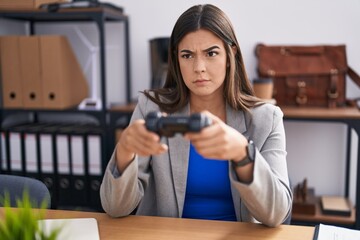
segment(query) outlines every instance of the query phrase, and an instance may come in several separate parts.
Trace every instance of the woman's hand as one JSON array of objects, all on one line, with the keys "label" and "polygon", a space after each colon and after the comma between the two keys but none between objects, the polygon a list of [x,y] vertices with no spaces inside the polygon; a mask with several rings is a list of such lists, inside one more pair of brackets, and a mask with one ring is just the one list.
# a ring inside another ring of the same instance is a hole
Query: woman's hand
[{"label": "woman's hand", "polygon": [[[199,133],[189,133],[185,134],[185,138],[189,139],[192,143],[196,149],[199,154],[206,158],[214,159],[239,161],[243,159],[246,155],[246,147],[248,144],[248,140],[239,132],[235,129],[227,125],[220,119],[216,116],[208,112],[204,112],[208,117],[212,119],[212,125],[205,128]],[[250,183],[253,178],[253,162],[242,167],[235,168],[239,181]]]},{"label": "woman's hand", "polygon": [[117,144],[116,154],[117,164],[119,171],[122,172],[129,164],[134,158],[136,154],[143,156],[158,155],[168,150],[168,145],[160,143],[160,137],[155,133],[148,131],[145,126],[145,120],[139,119],[130,124],[121,134],[120,138]]},{"label": "woman's hand", "polygon": [[224,160],[235,159],[243,159],[246,155],[246,147],[248,143],[246,138],[239,132],[231,127],[227,125],[220,119],[214,115],[206,111],[202,113],[205,113],[212,121],[212,125],[203,129],[200,133],[189,133],[185,134],[185,138],[189,139],[197,150],[199,154],[206,158],[220,159]]}]

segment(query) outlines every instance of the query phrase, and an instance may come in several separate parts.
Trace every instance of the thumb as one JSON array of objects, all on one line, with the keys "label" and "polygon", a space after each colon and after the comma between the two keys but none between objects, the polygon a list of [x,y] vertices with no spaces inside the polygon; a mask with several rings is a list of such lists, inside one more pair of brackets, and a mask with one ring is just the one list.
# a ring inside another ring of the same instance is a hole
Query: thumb
[{"label": "thumb", "polygon": [[210,112],[206,110],[201,112],[203,114],[204,114],[212,120],[212,124],[217,123],[223,123],[223,121],[218,117]]}]

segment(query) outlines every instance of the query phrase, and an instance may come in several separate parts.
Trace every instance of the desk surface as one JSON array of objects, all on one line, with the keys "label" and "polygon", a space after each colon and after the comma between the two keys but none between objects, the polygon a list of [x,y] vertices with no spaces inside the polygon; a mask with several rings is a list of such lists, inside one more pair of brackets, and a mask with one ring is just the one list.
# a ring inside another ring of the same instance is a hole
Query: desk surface
[{"label": "desk surface", "polygon": [[[122,218],[112,218],[104,213],[82,212],[77,211],[47,210],[47,218],[57,219],[58,218],[95,218],[97,219],[101,240],[124,239],[133,240],[158,239],[156,240],[181,239],[191,240],[194,239],[204,239],[208,240],[215,239],[240,239],[275,240],[311,240],[313,237],[314,227],[283,225],[276,228],[270,228],[259,224],[255,224],[235,222],[215,221],[187,219],[140,216],[130,216]],[[3,209],[0,207],[0,216],[1,218]]]}]

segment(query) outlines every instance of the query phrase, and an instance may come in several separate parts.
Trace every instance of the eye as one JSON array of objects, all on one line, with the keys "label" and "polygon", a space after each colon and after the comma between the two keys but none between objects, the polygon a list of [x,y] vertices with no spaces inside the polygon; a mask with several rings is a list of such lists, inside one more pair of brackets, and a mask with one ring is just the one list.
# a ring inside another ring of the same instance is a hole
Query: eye
[{"label": "eye", "polygon": [[214,57],[218,55],[218,52],[216,51],[210,51],[206,54],[210,57]]},{"label": "eye", "polygon": [[187,54],[182,54],[181,57],[185,59],[189,59],[193,57],[192,56],[190,53],[185,53]]}]

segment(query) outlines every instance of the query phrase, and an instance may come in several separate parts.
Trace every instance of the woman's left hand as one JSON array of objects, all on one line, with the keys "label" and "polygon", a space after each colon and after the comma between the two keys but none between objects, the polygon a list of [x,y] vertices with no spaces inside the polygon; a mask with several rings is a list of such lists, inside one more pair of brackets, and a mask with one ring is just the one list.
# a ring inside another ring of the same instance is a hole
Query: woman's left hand
[{"label": "woman's left hand", "polygon": [[207,111],[202,112],[208,116],[212,121],[211,125],[207,127],[202,129],[199,133],[186,133],[185,138],[191,141],[194,146],[199,154],[206,158],[226,160],[232,159],[237,160],[243,159],[246,155],[246,147],[248,143],[247,139],[239,132],[233,128],[224,123],[221,119]]}]

